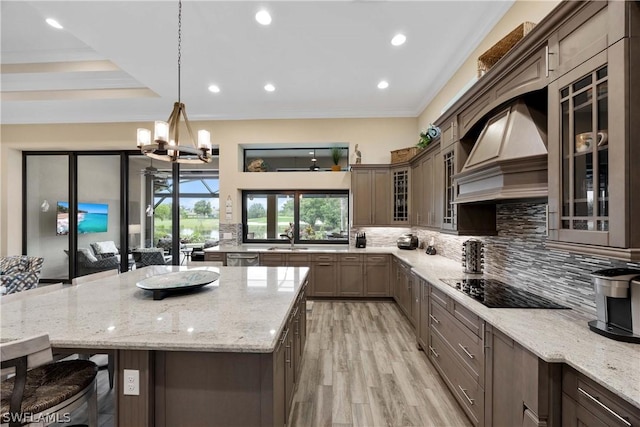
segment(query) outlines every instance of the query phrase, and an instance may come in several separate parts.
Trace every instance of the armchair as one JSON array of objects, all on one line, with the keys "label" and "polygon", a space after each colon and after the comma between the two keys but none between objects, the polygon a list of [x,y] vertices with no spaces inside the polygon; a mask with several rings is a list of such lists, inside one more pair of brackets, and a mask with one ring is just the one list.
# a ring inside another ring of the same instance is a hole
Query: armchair
[{"label": "armchair", "polygon": [[171,257],[165,257],[163,249],[159,248],[140,248],[132,251],[133,256],[136,266],[136,268],[140,268],[151,265],[165,265],[170,261]]},{"label": "armchair", "polygon": [[77,252],[77,276],[82,276],[99,272],[115,269],[119,271],[120,265],[119,258],[114,255],[99,259],[93,255],[89,249],[81,248]]},{"label": "armchair", "polygon": [[6,294],[9,294],[26,290],[32,289],[37,287],[43,263],[43,258],[39,257],[21,256],[0,257],[0,283]]}]

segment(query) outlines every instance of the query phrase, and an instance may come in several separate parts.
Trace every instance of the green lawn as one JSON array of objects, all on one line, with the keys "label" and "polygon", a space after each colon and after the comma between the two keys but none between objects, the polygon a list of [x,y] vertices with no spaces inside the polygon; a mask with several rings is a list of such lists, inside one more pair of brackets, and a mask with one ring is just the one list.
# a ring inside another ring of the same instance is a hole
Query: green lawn
[{"label": "green lawn", "polygon": [[[191,230],[192,234],[181,233],[181,238],[188,238],[190,235],[195,238],[191,240],[198,242],[203,242],[210,237],[212,231],[218,232],[219,228],[219,219],[207,218],[185,218],[180,220],[181,230]],[[172,222],[170,219],[164,220],[155,219],[155,238],[158,239],[172,233],[171,232],[172,226]]]}]

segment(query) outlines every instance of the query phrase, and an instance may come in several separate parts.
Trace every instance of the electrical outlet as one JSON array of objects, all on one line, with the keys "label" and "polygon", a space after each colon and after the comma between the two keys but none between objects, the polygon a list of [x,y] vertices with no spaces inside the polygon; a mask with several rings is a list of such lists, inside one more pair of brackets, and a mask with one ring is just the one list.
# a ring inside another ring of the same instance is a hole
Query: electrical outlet
[{"label": "electrical outlet", "polygon": [[139,378],[139,371],[137,370],[124,369],[124,382],[123,380],[124,388],[124,395],[140,395]]},{"label": "electrical outlet", "polygon": [[232,238],[232,233],[225,232],[227,233],[223,233],[223,240],[231,240]]}]

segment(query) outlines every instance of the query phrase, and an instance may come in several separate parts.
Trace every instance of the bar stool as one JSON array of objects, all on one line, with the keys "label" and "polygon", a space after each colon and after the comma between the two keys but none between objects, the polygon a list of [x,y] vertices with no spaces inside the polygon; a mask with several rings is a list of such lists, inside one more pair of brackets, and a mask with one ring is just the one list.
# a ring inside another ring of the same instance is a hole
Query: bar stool
[{"label": "bar stool", "polygon": [[52,363],[52,350],[47,333],[42,335],[0,344],[1,372],[3,380],[0,386],[0,422],[11,427],[18,426],[28,423],[37,423],[47,425],[59,422],[70,422],[68,415],[83,404],[88,402],[89,427],[97,427],[97,391],[96,384],[97,366],[89,360],[72,360]]}]

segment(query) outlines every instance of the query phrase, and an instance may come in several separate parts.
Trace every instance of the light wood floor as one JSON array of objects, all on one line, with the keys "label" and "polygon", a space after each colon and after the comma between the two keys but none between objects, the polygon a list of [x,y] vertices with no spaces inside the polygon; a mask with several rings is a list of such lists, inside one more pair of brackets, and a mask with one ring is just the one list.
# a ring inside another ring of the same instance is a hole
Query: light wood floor
[{"label": "light wood floor", "polygon": [[393,302],[351,302],[313,301],[308,323],[308,339],[304,353],[299,385],[294,397],[294,403],[290,416],[290,425],[295,427],[318,426],[448,426],[472,426],[424,353],[417,349],[414,334],[408,321]]},{"label": "light wood floor", "polygon": [[[340,426],[362,426],[371,427],[386,426],[453,427],[472,426],[423,352],[416,348],[414,333],[408,321],[393,302],[362,302],[314,301],[309,303],[308,318],[308,338],[304,352],[300,379],[289,420],[292,427]],[[102,369],[98,374],[99,427],[115,427],[114,412],[115,391],[109,389],[107,371]],[[83,408],[73,415],[72,424],[87,423]]]}]

